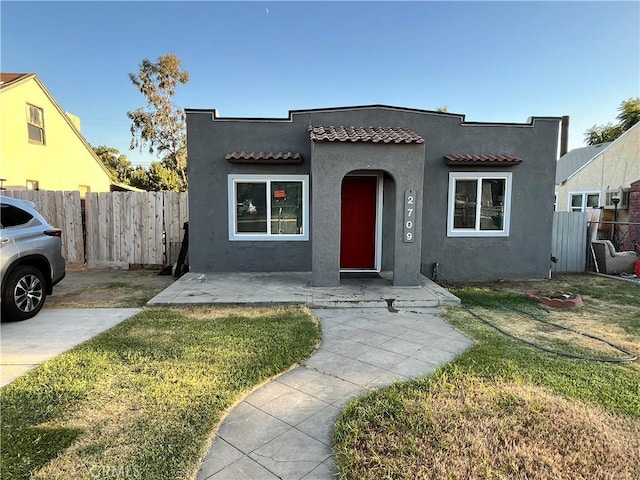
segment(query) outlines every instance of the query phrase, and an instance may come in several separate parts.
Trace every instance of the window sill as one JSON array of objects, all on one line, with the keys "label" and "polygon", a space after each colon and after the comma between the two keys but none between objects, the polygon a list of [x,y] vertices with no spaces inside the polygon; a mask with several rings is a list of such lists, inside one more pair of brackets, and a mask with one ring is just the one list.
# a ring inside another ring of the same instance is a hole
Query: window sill
[{"label": "window sill", "polygon": [[446,236],[451,238],[470,237],[480,237],[484,238],[497,237],[509,237],[509,232],[501,231],[497,232],[487,231],[449,231]]},{"label": "window sill", "polygon": [[254,235],[250,234],[244,235],[239,235],[238,234],[230,236],[229,241],[256,241],[261,242],[266,241],[270,242],[295,241],[308,241],[308,235]]}]

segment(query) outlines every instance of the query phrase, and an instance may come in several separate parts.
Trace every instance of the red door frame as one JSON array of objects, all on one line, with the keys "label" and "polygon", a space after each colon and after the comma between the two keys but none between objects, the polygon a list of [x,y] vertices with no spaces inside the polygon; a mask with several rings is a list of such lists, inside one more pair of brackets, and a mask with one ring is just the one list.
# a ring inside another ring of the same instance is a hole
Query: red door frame
[{"label": "red door frame", "polygon": [[341,230],[340,253],[340,269],[346,271],[379,271],[379,250],[378,245],[380,213],[379,204],[380,190],[379,186],[380,180],[379,174],[364,174],[362,175],[349,175],[344,177],[341,189]]}]

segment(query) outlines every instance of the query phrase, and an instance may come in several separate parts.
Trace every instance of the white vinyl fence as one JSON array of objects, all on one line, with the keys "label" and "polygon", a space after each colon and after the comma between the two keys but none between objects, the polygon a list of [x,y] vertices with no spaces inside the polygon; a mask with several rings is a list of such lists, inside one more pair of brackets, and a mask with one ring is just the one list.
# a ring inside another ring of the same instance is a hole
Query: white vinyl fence
[{"label": "white vinyl fence", "polygon": [[575,273],[584,272],[586,268],[587,252],[587,228],[588,214],[585,212],[554,212],[553,221],[552,244],[552,255],[557,258],[557,263],[552,264],[552,272],[561,273]]}]

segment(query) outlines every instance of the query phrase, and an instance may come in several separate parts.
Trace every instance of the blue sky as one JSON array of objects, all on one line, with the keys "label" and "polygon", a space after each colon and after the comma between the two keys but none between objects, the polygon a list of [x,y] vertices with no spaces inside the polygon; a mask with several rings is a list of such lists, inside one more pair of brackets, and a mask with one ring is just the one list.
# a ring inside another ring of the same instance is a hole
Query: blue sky
[{"label": "blue sky", "polygon": [[640,94],[640,2],[158,2],[16,2],[3,0],[0,5],[1,36],[0,67],[3,72],[35,72],[65,110],[81,117],[83,134],[94,145],[106,144],[117,148],[135,163],[146,165],[154,158],[129,150],[130,124],[125,112],[144,105],[144,99],[129,81],[128,74],[137,71],[142,58],[153,60],[166,53],[175,53],[191,76],[189,83],[180,87],[174,101],[183,108],[216,108],[222,116],[286,117],[289,110],[354,105],[382,104],[432,110],[446,105],[450,112],[465,114],[468,121],[525,122],[529,116],[571,116],[569,148],[584,146],[584,131],[593,125],[614,122],[621,101]]}]

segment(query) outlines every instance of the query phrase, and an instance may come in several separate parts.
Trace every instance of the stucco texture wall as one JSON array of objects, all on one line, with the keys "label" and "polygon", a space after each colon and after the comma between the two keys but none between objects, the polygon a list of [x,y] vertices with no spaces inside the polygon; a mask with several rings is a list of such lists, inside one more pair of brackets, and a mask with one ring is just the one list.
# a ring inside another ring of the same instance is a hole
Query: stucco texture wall
[{"label": "stucco texture wall", "polygon": [[575,192],[600,192],[600,206],[604,205],[605,195],[608,190],[630,188],[631,183],[640,179],[640,122],[626,132],[582,169],[562,185],[556,185],[556,191],[558,195],[557,211],[569,211],[570,193]]},{"label": "stucco texture wall", "polygon": [[[259,122],[246,121],[212,122],[212,112],[200,112],[187,114],[190,230],[189,260],[192,271],[206,272],[253,271],[258,272],[281,271],[311,271],[311,240],[278,242],[272,241],[230,241],[228,229],[228,174],[309,174],[310,144],[305,127],[286,122]],[[225,153],[236,152],[296,152],[302,155],[303,163],[292,165],[276,165],[234,164],[225,160]]]},{"label": "stucco texture wall", "polygon": [[[549,268],[555,175],[560,118],[536,118],[524,124],[485,124],[465,122],[461,115],[379,106],[292,112],[287,119],[227,119],[214,117],[213,111],[187,110],[190,193],[190,262],[193,271],[311,271],[313,255],[319,255],[323,247],[314,246],[324,232],[314,227],[314,216],[322,215],[325,198],[312,195],[310,203],[312,236],[308,242],[230,242],[228,238],[227,178],[230,173],[310,173],[311,190],[318,178],[332,179],[336,185],[345,171],[366,167],[365,157],[369,149],[376,152],[371,157],[384,158],[384,165],[375,162],[369,167],[392,173],[394,182],[385,181],[385,194],[401,195],[405,185],[411,184],[411,169],[403,170],[404,157],[392,146],[369,144],[353,149],[360,157],[342,153],[344,164],[340,169],[312,164],[311,143],[307,129],[309,125],[400,127],[411,129],[423,138],[422,221],[418,253],[405,258],[405,267],[393,263],[395,252],[391,252],[387,244],[400,242],[402,214],[386,215],[383,239],[383,267],[412,271],[415,265],[423,275],[430,276],[434,263],[438,263],[442,277],[452,281],[481,280],[505,278],[542,278],[547,276]],[[489,238],[467,237],[447,238],[447,201],[449,174],[454,171],[512,172],[510,236]],[[225,153],[242,151],[299,152],[303,158],[301,165],[235,165],[224,160]],[[451,153],[472,154],[511,154],[523,159],[521,165],[490,167],[451,167],[443,157]],[[398,229],[391,235],[389,222],[394,222]],[[330,245],[332,240],[322,238],[323,246]],[[340,141],[331,148],[340,149]]]},{"label": "stucco texture wall", "polygon": [[[506,278],[543,278],[548,274],[552,225],[553,195],[558,134],[556,119],[536,119],[531,127],[508,125],[466,125],[448,133],[446,143],[440,146],[440,152],[427,153],[427,164],[425,168],[425,217],[422,254],[422,272],[427,275],[431,274],[434,264],[438,264],[441,278],[454,281],[467,281]],[[509,237],[446,237],[448,178],[450,172],[469,172],[484,172],[488,177],[493,172],[512,172],[512,191]],[[479,154],[504,153],[515,155],[522,159],[522,164],[510,167],[452,167],[445,164],[440,156],[446,152]]]},{"label": "stucco texture wall", "polygon": [[[5,180],[5,187],[12,189],[25,189],[27,180],[37,180],[40,190],[62,190],[75,191],[86,185],[94,192],[110,191],[111,181],[109,175],[99,164],[86,143],[80,139],[67,120],[33,77],[27,81],[0,90],[1,111],[0,174]],[[43,110],[45,144],[37,144],[29,141],[27,126],[27,103]]]},{"label": "stucco texture wall", "polygon": [[[387,182],[393,182],[394,191],[387,190],[387,195],[384,199],[383,217],[403,220],[404,192],[409,189],[415,192],[417,205],[422,205],[424,158],[424,144],[383,144],[339,142],[314,142],[311,167],[314,198],[323,200],[314,202],[312,213],[313,222],[312,235],[315,240],[313,250],[313,284],[319,286],[338,286],[339,282],[341,187],[343,178],[350,173],[383,172],[387,174]],[[403,228],[402,221],[391,223],[379,218],[383,223],[382,240],[387,242],[389,259],[387,265],[393,272],[393,284],[400,286],[419,285],[421,246],[421,236],[422,208],[416,208],[414,220],[417,227],[414,242],[402,242]]]}]

